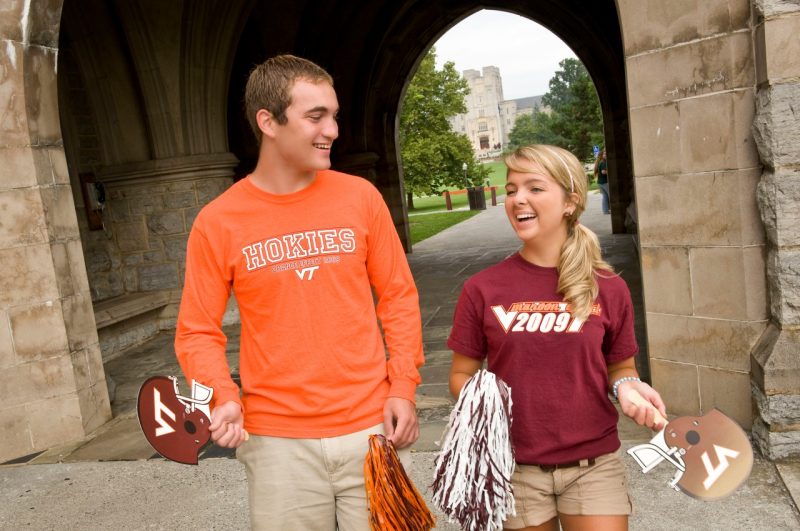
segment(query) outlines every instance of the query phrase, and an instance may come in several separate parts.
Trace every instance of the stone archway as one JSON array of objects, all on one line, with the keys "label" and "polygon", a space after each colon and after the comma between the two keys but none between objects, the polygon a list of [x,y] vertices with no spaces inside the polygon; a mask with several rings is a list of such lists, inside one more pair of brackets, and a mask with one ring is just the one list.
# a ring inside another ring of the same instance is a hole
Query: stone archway
[{"label": "stone archway", "polygon": [[[194,201],[208,201],[232,175],[236,163],[227,150],[238,152],[231,129],[209,106],[235,108],[237,96],[224,94],[248,62],[245,56],[237,70],[232,50],[199,45],[203,34],[192,22],[219,22],[218,40],[240,32],[246,17],[261,17],[262,31],[248,40],[254,56],[288,51],[317,61],[334,74],[343,109],[342,136],[335,154],[337,167],[364,175],[381,187],[401,235],[405,235],[401,177],[394,137],[397,109],[406,79],[428,44],[457,20],[479,8],[505,9],[536,20],[571,44],[596,81],[604,108],[613,182],[619,197],[637,197],[652,377],[676,413],[696,413],[717,405],[749,428],[756,402],[756,438],[771,456],[796,455],[800,449],[798,332],[794,212],[797,204],[797,130],[789,102],[797,99],[798,41],[792,37],[800,26],[800,8],[767,0],[716,0],[677,7],[654,0],[625,0],[597,2],[508,0],[427,2],[408,0],[390,5],[337,0],[285,3],[278,18],[266,3],[244,0],[221,7],[195,6],[155,19],[146,11],[152,0],[142,0],[119,11],[141,100],[142,154],[106,164],[97,171],[121,188],[180,174],[194,184],[209,176],[216,187],[193,188]],[[79,222],[59,125],[56,61],[62,2],[33,0],[16,4],[0,12],[0,34],[7,44],[0,52],[0,152],[7,171],[0,185],[0,270],[0,366],[4,374],[0,391],[0,429],[12,435],[0,454],[0,461],[80,438],[110,417]],[[175,214],[154,225],[143,219],[131,223],[148,234],[168,230],[152,240],[163,247],[138,252],[165,251]],[[230,74],[235,79],[229,86],[218,82]],[[179,281],[179,255],[172,266]],[[180,218],[185,233],[187,220],[185,211]]]}]

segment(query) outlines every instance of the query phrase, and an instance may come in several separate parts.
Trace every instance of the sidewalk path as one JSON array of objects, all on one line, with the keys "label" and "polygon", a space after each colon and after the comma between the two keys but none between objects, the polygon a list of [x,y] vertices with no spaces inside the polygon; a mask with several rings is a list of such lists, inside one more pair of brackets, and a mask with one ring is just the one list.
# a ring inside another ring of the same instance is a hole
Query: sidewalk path
[{"label": "sidewalk path", "polygon": [[[56,448],[0,467],[0,530],[38,529],[247,529],[246,485],[243,467],[226,451],[210,446],[197,466],[180,465],[157,458],[141,434],[135,414],[135,397],[144,378],[158,374],[180,374],[172,352],[173,333],[165,333],[105,366],[117,384],[113,420],[82,441]],[[424,382],[417,393],[422,435],[413,449],[415,460],[409,474],[428,499],[437,445],[453,402],[446,388],[450,354],[445,344],[454,309],[464,279],[515,251],[519,245],[501,206],[493,207],[414,246],[409,259],[420,292],[427,362],[422,371]],[[629,528],[644,531],[772,529],[800,529],[796,500],[800,498],[800,462],[773,463],[757,457],[750,480],[731,497],[717,502],[699,502],[665,486],[673,472],[663,465],[644,476],[630,457],[624,455],[635,511]],[[607,258],[635,290],[640,288],[638,259],[630,235],[611,235],[609,218],[600,214],[599,195],[591,193],[589,208],[580,221],[598,233]],[[624,449],[649,439],[651,434],[624,419],[619,424]],[[233,371],[238,373],[238,336],[235,327],[227,327],[229,360]],[[439,515],[437,529],[454,530],[458,528]],[[642,323],[639,344],[644,344]]]}]

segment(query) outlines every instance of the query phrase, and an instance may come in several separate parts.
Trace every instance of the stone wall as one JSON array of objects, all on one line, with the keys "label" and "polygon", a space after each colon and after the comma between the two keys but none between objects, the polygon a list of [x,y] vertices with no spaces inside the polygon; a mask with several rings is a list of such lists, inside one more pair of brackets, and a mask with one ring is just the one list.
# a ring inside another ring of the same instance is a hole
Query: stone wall
[{"label": "stone wall", "polygon": [[758,200],[768,240],[767,274],[770,304],[771,324],[752,353],[752,391],[758,414],[753,430],[754,439],[766,454],[774,458],[800,455],[800,274],[800,208],[800,123],[797,106],[800,96],[800,40],[796,37],[800,31],[800,6],[797,2],[761,0],[754,2],[758,21],[754,34],[757,63],[757,83],[756,114],[753,132],[764,169],[758,189]]},{"label": "stone wall", "polygon": [[643,280],[653,384],[662,392],[671,414],[698,414],[716,406],[749,429],[754,419],[750,390],[750,353],[765,329],[768,317],[765,238],[755,194],[762,171],[751,128],[755,114],[756,63],[753,54],[753,24],[748,0],[698,0],[676,3],[653,0],[624,0],[619,2],[626,56],[636,196],[639,218]]},{"label": "stone wall", "polygon": [[82,437],[110,418],[110,409],[81,246],[58,119],[56,63],[60,2],[13,2],[0,9],[0,125],[0,158],[3,162],[3,177],[0,181],[0,339],[0,421],[0,462]]}]

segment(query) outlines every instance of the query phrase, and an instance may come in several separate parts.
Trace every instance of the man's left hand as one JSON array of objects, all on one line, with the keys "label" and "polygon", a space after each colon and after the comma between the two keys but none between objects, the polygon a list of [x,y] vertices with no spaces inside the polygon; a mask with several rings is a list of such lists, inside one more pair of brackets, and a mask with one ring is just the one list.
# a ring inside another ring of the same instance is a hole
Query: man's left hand
[{"label": "man's left hand", "polygon": [[419,436],[419,426],[415,404],[407,399],[396,397],[390,397],[386,399],[384,407],[384,430],[386,438],[393,443],[396,449],[400,449],[409,446],[417,440]]}]

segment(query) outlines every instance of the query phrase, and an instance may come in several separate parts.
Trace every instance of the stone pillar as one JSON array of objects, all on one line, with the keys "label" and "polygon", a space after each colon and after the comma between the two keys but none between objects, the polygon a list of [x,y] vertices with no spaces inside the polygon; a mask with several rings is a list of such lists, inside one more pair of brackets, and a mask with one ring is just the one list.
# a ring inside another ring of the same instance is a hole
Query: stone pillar
[{"label": "stone pillar", "polygon": [[0,415],[0,462],[36,452],[58,444],[81,438],[109,419],[111,414],[77,223],[59,128],[56,83],[56,64],[60,2],[17,2],[0,10],[0,123],[0,157],[4,165],[0,188],[0,212],[4,213],[0,229]]},{"label": "stone pillar", "polygon": [[752,354],[752,390],[758,416],[753,426],[753,438],[764,454],[774,459],[800,456],[800,275],[800,146],[800,125],[797,112],[797,103],[800,99],[800,40],[796,37],[800,31],[800,4],[787,2],[760,0],[754,2],[760,20],[754,31],[757,66],[757,92],[754,135],[764,169],[758,188],[758,201],[768,240],[767,278],[770,301],[770,324]]},{"label": "stone pillar", "polygon": [[750,0],[699,0],[677,3],[654,0],[619,0],[625,48],[636,200],[638,210],[643,282],[653,384],[663,395],[669,412],[676,415],[705,413],[716,406],[749,430],[754,417],[750,387],[750,354],[768,324],[764,233],[755,196],[761,169],[751,130],[755,111],[755,62],[753,56],[752,25]]}]

